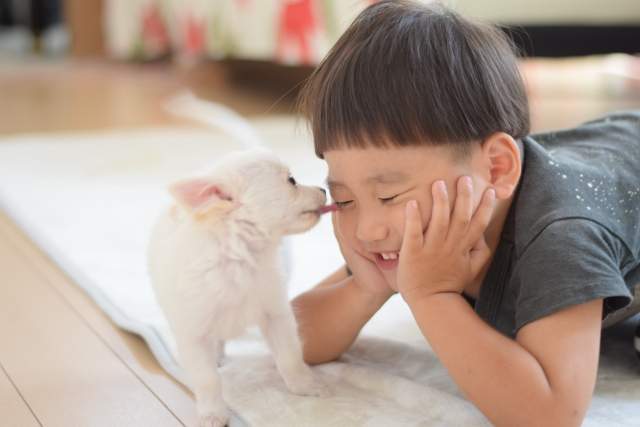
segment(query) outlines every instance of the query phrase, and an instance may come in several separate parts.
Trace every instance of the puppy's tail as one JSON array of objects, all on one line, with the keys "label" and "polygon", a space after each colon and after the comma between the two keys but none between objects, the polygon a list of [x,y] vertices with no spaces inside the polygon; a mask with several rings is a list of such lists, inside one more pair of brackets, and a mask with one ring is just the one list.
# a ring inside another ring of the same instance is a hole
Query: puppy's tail
[{"label": "puppy's tail", "polygon": [[174,115],[191,119],[213,127],[226,133],[242,144],[247,148],[254,148],[263,146],[261,138],[253,126],[245,119],[229,107],[213,102],[201,100],[195,96],[188,90],[174,97],[164,104],[163,107],[166,111]]}]

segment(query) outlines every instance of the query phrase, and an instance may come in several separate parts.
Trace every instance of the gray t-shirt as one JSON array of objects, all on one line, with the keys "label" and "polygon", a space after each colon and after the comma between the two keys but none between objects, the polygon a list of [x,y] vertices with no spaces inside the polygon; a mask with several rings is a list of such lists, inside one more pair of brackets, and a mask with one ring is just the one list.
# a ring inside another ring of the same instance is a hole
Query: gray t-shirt
[{"label": "gray t-shirt", "polygon": [[640,283],[640,110],[612,114],[571,129],[532,135],[522,139],[523,172],[496,253],[482,284],[475,310],[489,325],[513,339],[521,327],[544,316],[565,308],[599,299],[604,299],[603,319],[626,307],[633,301],[636,284]]}]

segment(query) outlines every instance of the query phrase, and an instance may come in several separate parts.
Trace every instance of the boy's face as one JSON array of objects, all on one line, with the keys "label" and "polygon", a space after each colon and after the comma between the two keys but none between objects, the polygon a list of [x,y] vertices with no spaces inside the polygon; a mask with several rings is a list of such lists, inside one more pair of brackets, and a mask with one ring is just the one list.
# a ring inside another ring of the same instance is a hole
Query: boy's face
[{"label": "boy's face", "polygon": [[336,213],[336,228],[347,244],[362,256],[376,263],[389,285],[397,289],[396,278],[398,259],[385,260],[382,254],[398,254],[401,248],[405,224],[405,207],[408,200],[416,200],[422,216],[423,232],[427,228],[431,215],[433,200],[431,190],[434,181],[443,180],[447,188],[452,209],[455,200],[457,179],[464,175],[470,176],[474,184],[474,210],[488,184],[476,171],[480,170],[477,158],[472,155],[468,160],[454,162],[449,147],[418,147],[350,149],[330,151],[323,153],[329,169],[327,181],[332,199],[340,209]]}]

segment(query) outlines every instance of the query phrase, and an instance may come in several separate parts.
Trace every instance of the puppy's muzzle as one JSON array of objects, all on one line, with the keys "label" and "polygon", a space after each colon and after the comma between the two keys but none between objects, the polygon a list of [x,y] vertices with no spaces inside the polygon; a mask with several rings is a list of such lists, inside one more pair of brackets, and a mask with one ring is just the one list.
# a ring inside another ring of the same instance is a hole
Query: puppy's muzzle
[{"label": "puppy's muzzle", "polygon": [[[321,215],[325,212],[323,211],[324,205],[324,201],[323,204],[316,209],[303,211],[302,214],[310,214]],[[324,188],[318,187],[314,187],[322,192],[325,199],[326,201],[326,191]]]}]

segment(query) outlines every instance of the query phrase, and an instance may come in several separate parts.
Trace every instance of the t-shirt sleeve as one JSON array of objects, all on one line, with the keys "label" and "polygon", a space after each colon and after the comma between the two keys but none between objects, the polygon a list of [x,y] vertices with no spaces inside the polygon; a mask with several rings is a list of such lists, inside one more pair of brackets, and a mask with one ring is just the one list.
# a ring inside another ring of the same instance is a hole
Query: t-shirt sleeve
[{"label": "t-shirt sleeve", "polygon": [[603,319],[629,304],[633,298],[625,283],[620,270],[620,260],[624,258],[626,249],[619,239],[595,221],[579,218],[573,218],[555,221],[545,228],[524,250],[515,266],[510,287],[515,300],[516,330],[540,318],[568,307],[600,299],[604,299]]}]

